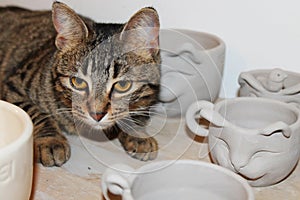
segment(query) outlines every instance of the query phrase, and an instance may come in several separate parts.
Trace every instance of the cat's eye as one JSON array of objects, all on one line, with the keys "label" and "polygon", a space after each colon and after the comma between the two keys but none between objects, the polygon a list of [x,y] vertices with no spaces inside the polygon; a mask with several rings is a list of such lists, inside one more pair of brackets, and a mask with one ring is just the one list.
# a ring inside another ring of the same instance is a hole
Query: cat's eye
[{"label": "cat's eye", "polygon": [[123,93],[129,91],[131,89],[132,83],[131,81],[121,81],[117,82],[114,86],[114,90],[120,93]]},{"label": "cat's eye", "polygon": [[86,90],[88,87],[88,85],[86,81],[80,78],[76,77],[71,77],[70,82],[73,88],[77,89],[75,90],[81,90],[79,91]]}]

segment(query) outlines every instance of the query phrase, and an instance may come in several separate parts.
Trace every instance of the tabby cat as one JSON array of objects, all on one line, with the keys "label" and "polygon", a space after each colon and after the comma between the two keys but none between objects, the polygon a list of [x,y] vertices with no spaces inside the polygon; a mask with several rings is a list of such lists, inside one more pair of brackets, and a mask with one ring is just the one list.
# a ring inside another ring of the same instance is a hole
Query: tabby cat
[{"label": "tabby cat", "polygon": [[30,115],[34,125],[34,144],[36,160],[46,166],[62,166],[70,157],[70,147],[66,138],[63,133],[78,134],[86,133],[91,134],[103,134],[110,139],[118,138],[125,151],[133,157],[145,161],[157,157],[158,143],[153,137],[147,137],[131,128],[132,124],[144,125],[149,117],[150,108],[157,102],[160,78],[159,21],[157,12],[152,8],[145,7],[132,16],[126,24],[110,24],[96,23],[90,19],[78,15],[65,4],[58,2],[53,2],[52,11],[33,11],[16,7],[6,7],[0,8],[0,99],[10,102],[22,108]]}]

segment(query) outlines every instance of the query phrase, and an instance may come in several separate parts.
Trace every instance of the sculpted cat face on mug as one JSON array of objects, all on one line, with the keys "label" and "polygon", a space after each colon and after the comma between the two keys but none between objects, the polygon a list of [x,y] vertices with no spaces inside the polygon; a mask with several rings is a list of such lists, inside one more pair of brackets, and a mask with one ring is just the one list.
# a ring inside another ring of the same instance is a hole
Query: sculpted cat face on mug
[{"label": "sculpted cat face on mug", "polygon": [[225,53],[225,44],[222,40],[215,36],[207,33],[200,32],[182,29],[162,29],[160,33],[160,42],[162,62],[161,70],[162,72],[161,84],[159,98],[162,106],[158,112],[166,111],[167,115],[172,117],[177,116],[184,115],[189,105],[198,100],[203,100],[214,101],[218,96],[221,86]]},{"label": "sculpted cat face on mug", "polygon": [[[242,135],[232,132],[230,135],[223,132],[223,133],[216,137],[212,136],[209,143],[214,147],[213,154],[215,157],[215,161],[221,165],[245,176],[253,186],[258,186],[277,182],[286,176],[285,174],[277,176],[273,174],[281,174],[293,160],[294,158],[289,151],[286,151],[286,148],[289,144],[291,139],[289,136],[285,136],[281,131],[269,135],[257,134],[246,134]],[[230,140],[229,137],[235,137],[235,140]],[[270,171],[270,166],[273,169]]]},{"label": "sculpted cat face on mug", "polygon": [[[264,98],[238,97],[240,98],[227,99],[217,102],[215,105],[207,101],[202,101],[196,102],[190,106],[187,112],[187,124],[190,129],[197,134],[203,136],[209,136],[208,141],[211,157],[214,162],[231,170],[242,175],[246,178],[252,186],[266,186],[274,184],[286,178],[291,172],[297,163],[300,155],[299,143],[300,117],[300,110],[296,107],[282,102]],[[203,128],[194,118],[198,116],[207,119],[210,123],[209,129]]]}]

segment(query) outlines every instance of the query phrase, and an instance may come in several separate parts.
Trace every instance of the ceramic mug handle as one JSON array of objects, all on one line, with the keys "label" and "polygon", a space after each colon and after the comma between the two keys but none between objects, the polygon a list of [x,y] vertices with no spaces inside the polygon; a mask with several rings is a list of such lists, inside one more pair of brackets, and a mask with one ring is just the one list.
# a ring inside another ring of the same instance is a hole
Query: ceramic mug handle
[{"label": "ceramic mug handle", "polygon": [[113,194],[122,196],[122,200],[134,200],[131,194],[131,185],[130,176],[132,175],[129,173],[134,171],[134,169],[126,165],[120,164],[111,167],[105,171],[102,177],[101,181],[102,193],[106,200],[110,200],[108,193],[108,191],[109,191]]},{"label": "ceramic mug handle", "polygon": [[212,123],[217,126],[223,127],[225,125],[226,121],[220,114],[214,111],[214,104],[208,101],[207,101],[201,100],[203,101],[198,101],[193,103],[188,109],[186,113],[186,123],[189,129],[199,136],[208,136],[209,132],[208,133],[208,129],[201,127],[195,119],[198,118],[204,118]]}]

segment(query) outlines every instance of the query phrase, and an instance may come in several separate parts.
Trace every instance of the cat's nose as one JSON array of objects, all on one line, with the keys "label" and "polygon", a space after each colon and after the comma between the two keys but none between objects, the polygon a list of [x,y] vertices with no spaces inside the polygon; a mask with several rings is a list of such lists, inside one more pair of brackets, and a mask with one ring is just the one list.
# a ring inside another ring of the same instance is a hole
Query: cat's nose
[{"label": "cat's nose", "polygon": [[90,115],[94,120],[98,122],[105,116],[107,112],[91,112],[89,113]]}]

